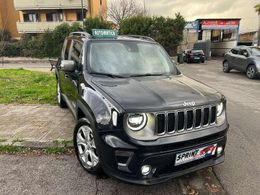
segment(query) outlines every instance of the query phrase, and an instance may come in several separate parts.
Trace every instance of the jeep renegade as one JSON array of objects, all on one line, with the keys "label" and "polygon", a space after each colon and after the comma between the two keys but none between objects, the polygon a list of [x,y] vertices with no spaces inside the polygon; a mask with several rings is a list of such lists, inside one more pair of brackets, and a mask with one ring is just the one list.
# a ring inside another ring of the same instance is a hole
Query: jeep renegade
[{"label": "jeep renegade", "polygon": [[110,30],[96,30],[92,30],[92,35],[84,32],[73,32],[66,38],[60,59],[55,66],[56,73],[58,102],[61,108],[68,106],[77,122],[74,132],[74,143],[76,156],[84,169],[91,173],[98,173],[102,170],[109,175],[125,181],[138,184],[149,185],[157,183],[210,166],[216,165],[224,161],[224,151],[226,143],[228,126],[226,115],[226,101],[224,96],[215,90],[201,83],[184,76],[178,69],[162,46],[149,37],[139,36],[118,36],[116,31]]}]

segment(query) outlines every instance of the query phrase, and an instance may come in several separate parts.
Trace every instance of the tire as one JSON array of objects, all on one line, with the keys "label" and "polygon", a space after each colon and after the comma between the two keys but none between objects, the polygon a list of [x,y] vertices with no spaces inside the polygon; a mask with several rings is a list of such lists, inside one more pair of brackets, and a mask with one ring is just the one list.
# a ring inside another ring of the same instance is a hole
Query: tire
[{"label": "tire", "polygon": [[85,118],[81,118],[78,122],[74,130],[74,135],[73,139],[75,151],[77,158],[84,170],[85,170],[91,174],[99,174],[103,173],[98,153],[97,154],[97,149],[93,132],[95,131],[95,126]]},{"label": "tire", "polygon": [[257,70],[255,65],[250,65],[247,67],[246,74],[249,79],[255,79],[257,75]]},{"label": "tire", "polygon": [[60,108],[67,108],[67,105],[62,96],[59,82],[57,82],[57,102]]},{"label": "tire", "polygon": [[229,64],[228,61],[224,61],[223,64],[223,72],[225,73],[229,73],[231,69]]},{"label": "tire", "polygon": [[201,60],[201,63],[205,63],[205,60]]}]

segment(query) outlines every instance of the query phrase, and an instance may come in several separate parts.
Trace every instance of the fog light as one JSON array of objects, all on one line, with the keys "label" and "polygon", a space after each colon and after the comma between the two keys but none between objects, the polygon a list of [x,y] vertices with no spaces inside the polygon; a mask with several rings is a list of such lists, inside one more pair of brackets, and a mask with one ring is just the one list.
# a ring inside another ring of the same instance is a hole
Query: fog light
[{"label": "fog light", "polygon": [[223,151],[223,147],[221,146],[222,147],[218,147],[217,150],[217,156],[220,156],[221,155]]},{"label": "fog light", "polygon": [[150,174],[148,173],[150,173],[152,169],[150,165],[144,165],[141,167],[141,171],[142,175],[146,176]]}]

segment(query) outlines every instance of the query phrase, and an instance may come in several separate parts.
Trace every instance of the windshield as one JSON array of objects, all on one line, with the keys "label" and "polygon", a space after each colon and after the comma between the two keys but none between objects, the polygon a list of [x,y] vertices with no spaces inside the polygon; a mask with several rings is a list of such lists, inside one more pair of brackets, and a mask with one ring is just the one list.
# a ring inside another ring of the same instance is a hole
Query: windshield
[{"label": "windshield", "polygon": [[260,48],[251,48],[252,54],[252,55],[256,56],[260,56]]},{"label": "windshield", "polygon": [[92,42],[90,46],[90,52],[89,61],[90,65],[91,73],[96,73],[113,75],[128,76],[157,75],[172,74],[176,74],[177,70],[165,51],[161,46],[157,44],[140,42],[130,41],[103,41],[101,42]]}]

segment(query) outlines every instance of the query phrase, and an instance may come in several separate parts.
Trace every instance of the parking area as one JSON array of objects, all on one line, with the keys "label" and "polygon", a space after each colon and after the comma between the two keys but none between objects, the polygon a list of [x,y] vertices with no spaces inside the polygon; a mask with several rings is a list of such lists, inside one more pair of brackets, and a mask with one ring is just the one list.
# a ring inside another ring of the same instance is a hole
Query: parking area
[{"label": "parking area", "polygon": [[206,84],[218,90],[226,96],[228,103],[228,118],[230,126],[226,151],[226,159],[224,163],[214,168],[214,171],[228,193],[233,194],[259,194],[260,192],[259,186],[260,176],[260,141],[259,143],[260,135],[260,129],[259,125],[260,113],[260,79],[250,80],[242,73],[232,71],[229,73],[223,73],[222,68],[222,59],[215,59],[202,64],[187,64],[177,65],[183,74]]},{"label": "parking area", "polygon": [[[222,72],[222,59],[214,59],[203,64],[182,64],[177,66],[184,75],[190,77],[206,84],[216,89],[225,95],[228,101],[228,118],[230,126],[226,151],[226,159],[224,163],[213,168],[213,170],[207,169],[178,178],[166,183],[148,187],[126,184],[120,181],[106,177],[96,177],[86,173],[81,168],[74,155],[64,156],[18,156],[0,155],[0,171],[1,175],[0,182],[0,194],[27,194],[28,192],[40,194],[62,194],[66,193],[71,194],[226,194],[260,194],[259,184],[260,178],[260,141],[259,127],[260,111],[260,80],[250,80],[242,73],[234,71],[227,74]],[[27,66],[19,66],[37,71],[37,64]],[[40,66],[43,71],[49,71],[48,64]],[[64,110],[64,117],[69,114],[69,110]],[[10,64],[5,68],[10,68]]]}]

